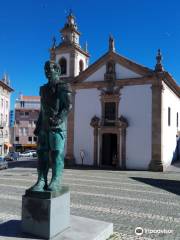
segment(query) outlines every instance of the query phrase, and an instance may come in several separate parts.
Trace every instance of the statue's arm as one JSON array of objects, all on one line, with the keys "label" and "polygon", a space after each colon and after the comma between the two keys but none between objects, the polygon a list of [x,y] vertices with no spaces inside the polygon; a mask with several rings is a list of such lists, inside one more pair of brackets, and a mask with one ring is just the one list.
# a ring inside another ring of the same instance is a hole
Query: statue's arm
[{"label": "statue's arm", "polygon": [[61,87],[58,89],[59,101],[59,110],[57,114],[52,118],[50,118],[51,124],[51,125],[55,127],[64,122],[68,114],[72,108],[72,92],[69,86],[65,86],[67,87],[63,89]]},{"label": "statue's arm", "polygon": [[42,123],[42,112],[40,109],[40,111],[36,125],[34,132],[34,135],[37,135],[35,136],[39,135],[40,128]]},{"label": "statue's arm", "polygon": [[[42,105],[41,105],[39,114],[38,118],[34,132],[34,135],[37,135],[35,136],[39,135],[40,128],[42,123]],[[41,97],[41,93],[42,91],[40,87],[40,89],[40,95]]]},{"label": "statue's arm", "polygon": [[70,111],[71,111],[72,107],[72,92],[68,90],[69,91],[65,91],[63,94],[63,110],[58,113],[58,118],[60,118],[60,121],[63,122],[67,116]]}]

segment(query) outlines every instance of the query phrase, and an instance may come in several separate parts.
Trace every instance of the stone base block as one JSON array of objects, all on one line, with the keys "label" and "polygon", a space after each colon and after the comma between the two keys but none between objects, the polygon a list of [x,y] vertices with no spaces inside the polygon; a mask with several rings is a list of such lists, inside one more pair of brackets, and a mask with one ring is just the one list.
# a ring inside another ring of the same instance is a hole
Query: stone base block
[{"label": "stone base block", "polygon": [[52,239],[55,240],[107,240],[113,233],[113,223],[110,223],[102,221],[92,219],[71,215],[71,219],[70,223],[71,227],[66,230],[59,235]]},{"label": "stone base block", "polygon": [[164,171],[164,167],[162,163],[158,161],[151,161],[151,163],[149,165],[149,169],[150,171],[159,172],[163,172]]},{"label": "stone base block", "polygon": [[54,192],[32,192],[28,190],[26,192],[22,199],[22,231],[29,234],[46,239],[50,239],[54,237],[66,229],[70,226],[70,193],[68,187],[63,186],[61,191],[53,193]]}]

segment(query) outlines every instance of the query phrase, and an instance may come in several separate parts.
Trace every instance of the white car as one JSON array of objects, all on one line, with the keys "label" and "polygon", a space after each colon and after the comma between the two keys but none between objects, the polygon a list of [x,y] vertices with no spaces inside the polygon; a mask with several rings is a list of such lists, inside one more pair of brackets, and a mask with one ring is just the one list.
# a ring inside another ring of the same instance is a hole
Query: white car
[{"label": "white car", "polygon": [[20,153],[20,157],[36,157],[37,156],[37,152],[34,150],[28,150],[23,153]]}]

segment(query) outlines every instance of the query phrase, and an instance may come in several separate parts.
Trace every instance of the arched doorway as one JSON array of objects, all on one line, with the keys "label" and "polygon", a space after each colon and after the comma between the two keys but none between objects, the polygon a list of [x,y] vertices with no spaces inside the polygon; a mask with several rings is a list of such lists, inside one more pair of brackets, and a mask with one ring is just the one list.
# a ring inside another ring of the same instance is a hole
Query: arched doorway
[{"label": "arched doorway", "polygon": [[102,158],[101,165],[108,166],[116,166],[117,156],[118,155],[117,150],[117,134],[109,133],[104,133],[102,136]]}]

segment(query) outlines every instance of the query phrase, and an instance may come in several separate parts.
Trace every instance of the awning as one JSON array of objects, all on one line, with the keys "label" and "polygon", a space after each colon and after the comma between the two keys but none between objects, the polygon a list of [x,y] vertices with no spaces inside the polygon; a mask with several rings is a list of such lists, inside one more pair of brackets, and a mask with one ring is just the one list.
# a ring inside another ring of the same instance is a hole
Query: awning
[{"label": "awning", "polygon": [[37,147],[37,144],[23,144],[20,146],[25,147]]}]

